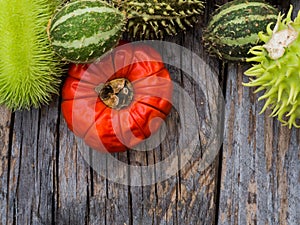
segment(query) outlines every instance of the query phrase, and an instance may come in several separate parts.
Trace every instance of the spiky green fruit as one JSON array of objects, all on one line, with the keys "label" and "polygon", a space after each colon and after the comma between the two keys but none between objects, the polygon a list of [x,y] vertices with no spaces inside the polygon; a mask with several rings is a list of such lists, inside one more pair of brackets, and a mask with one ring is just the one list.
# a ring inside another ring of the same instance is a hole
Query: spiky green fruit
[{"label": "spiky green fruit", "polygon": [[261,0],[234,0],[223,5],[214,12],[203,35],[204,45],[211,54],[216,56],[225,61],[245,61],[246,58],[251,47],[258,44],[259,39],[257,34],[261,31],[264,31],[266,26],[271,22],[276,22],[278,10]]},{"label": "spiky green fruit", "polygon": [[49,38],[54,51],[64,60],[76,63],[86,63],[94,61],[106,52],[116,46],[120,38],[125,27],[126,20],[124,14],[107,2],[96,0],[81,0],[79,1],[73,1],[63,6],[52,18],[48,27]]},{"label": "spiky green fruit", "polygon": [[48,103],[53,94],[59,94],[60,77],[63,72],[61,64],[50,46],[46,31],[48,21],[55,9],[61,2],[57,0],[1,0],[0,3],[0,104],[4,104],[10,109],[16,110],[23,109],[27,109],[31,107],[38,107],[42,104]]},{"label": "spiky green fruit", "polygon": [[266,34],[261,32],[259,35],[260,39],[266,44],[253,47],[250,52],[255,56],[247,59],[248,62],[256,62],[253,66],[244,73],[248,76],[255,77],[256,79],[251,78],[249,83],[243,85],[250,86],[259,87],[255,92],[264,91],[264,93],[258,100],[267,99],[261,112],[264,112],[268,107],[272,109],[272,115],[273,117],[277,116],[279,121],[290,128],[293,126],[300,128],[300,78],[299,74],[300,68],[300,59],[299,55],[300,43],[300,39],[299,35],[300,29],[300,12],[293,22],[291,18],[292,10],[292,5],[285,19],[279,14],[276,26],[273,31],[268,25]]},{"label": "spiky green fruit", "polygon": [[162,38],[166,35],[175,35],[180,31],[192,26],[193,24],[197,22],[199,14],[202,14],[204,6],[202,1],[198,0],[129,0],[123,1],[117,0],[113,0],[113,2],[116,6],[120,7],[121,10],[126,12],[128,20],[127,27],[128,32],[131,36],[136,37],[143,39],[158,38]]}]

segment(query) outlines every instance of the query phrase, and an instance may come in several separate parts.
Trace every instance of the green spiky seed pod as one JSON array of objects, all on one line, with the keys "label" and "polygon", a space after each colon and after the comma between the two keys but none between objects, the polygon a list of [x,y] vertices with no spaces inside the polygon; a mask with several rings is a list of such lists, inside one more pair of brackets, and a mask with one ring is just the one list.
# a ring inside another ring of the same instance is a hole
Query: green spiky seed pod
[{"label": "green spiky seed pod", "polygon": [[127,0],[123,1],[117,0],[113,0],[114,4],[127,13],[128,22],[127,25],[127,30],[129,34],[133,37],[137,37],[141,39],[162,38],[166,35],[174,35],[178,33],[178,31],[184,30],[188,27],[190,27],[197,22],[199,14],[202,14],[204,6],[202,1],[198,0]]},{"label": "green spiky seed pod", "polygon": [[79,1],[73,1],[63,6],[52,18],[48,27],[49,38],[55,52],[64,60],[76,63],[89,63],[95,60],[118,44],[118,42],[125,28],[126,19],[124,14],[107,2],[96,0],[83,0]]},{"label": "green spiky seed pod", "polygon": [[259,35],[260,39],[266,44],[253,47],[250,51],[254,56],[246,60],[249,62],[257,62],[252,67],[245,72],[245,75],[257,78],[255,79],[250,79],[250,83],[243,84],[247,86],[259,87],[255,92],[264,91],[264,93],[258,100],[267,99],[261,112],[264,112],[269,106],[272,110],[272,115],[273,117],[277,116],[279,121],[290,128],[293,126],[299,128],[300,124],[298,120],[300,117],[300,78],[299,74],[300,68],[299,52],[300,44],[300,39],[299,35],[300,29],[300,12],[293,22],[291,18],[292,10],[292,5],[285,19],[279,14],[277,23],[273,31],[272,30],[269,24],[266,35],[262,31]]},{"label": "green spiky seed pod", "polygon": [[246,58],[251,47],[258,44],[259,39],[257,34],[261,31],[264,31],[266,26],[271,22],[276,22],[278,10],[261,0],[234,0],[223,5],[214,12],[203,35],[204,44],[209,53],[216,56],[225,61],[245,61]]},{"label": "green spiky seed pod", "polygon": [[61,2],[57,0],[30,0],[1,0],[0,3],[0,98],[0,104],[4,104],[8,108],[13,110],[28,109],[31,107],[38,107],[42,104],[48,103],[53,94],[59,94],[60,77],[63,72],[61,65],[50,46],[46,31],[48,21],[55,9]]}]

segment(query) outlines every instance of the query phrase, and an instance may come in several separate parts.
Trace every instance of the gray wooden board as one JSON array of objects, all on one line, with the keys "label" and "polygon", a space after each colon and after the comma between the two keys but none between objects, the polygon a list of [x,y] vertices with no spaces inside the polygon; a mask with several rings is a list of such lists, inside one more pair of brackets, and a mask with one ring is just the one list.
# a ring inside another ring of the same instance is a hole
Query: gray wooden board
[{"label": "gray wooden board", "polygon": [[299,224],[300,190],[299,182],[300,174],[300,164],[299,131],[295,129],[290,130],[286,127],[282,127],[276,119],[268,117],[269,111],[263,114],[259,114],[264,102],[257,102],[257,96],[252,93],[254,89],[245,88],[241,85],[242,81],[247,82],[247,78],[243,78],[243,71],[246,69],[241,66],[230,65],[228,73],[226,100],[226,109],[225,134],[222,165],[220,205],[219,210],[219,224]]},{"label": "gray wooden board", "polygon": [[[203,20],[193,29],[189,29],[183,34],[165,40],[182,45],[198,55],[219,74],[219,79],[224,91],[226,100],[223,150],[207,168],[202,170],[202,160],[205,155],[205,141],[211,133],[199,127],[200,144],[192,159],[177,173],[164,181],[144,186],[129,186],[113,182],[98,173],[90,167],[87,158],[95,154],[69,131],[60,111],[60,101],[57,97],[50,105],[37,110],[11,112],[4,107],[0,107],[0,224],[111,224],[121,225],[158,224],[225,224],[281,224],[295,225],[300,224],[300,184],[300,139],[299,130],[282,127],[279,122],[265,114],[258,114],[264,102],[257,102],[258,95],[252,93],[254,89],[243,87],[241,83],[248,80],[243,74],[247,67],[234,64],[222,65],[215,59],[208,57],[199,41],[203,27],[213,9],[227,0],[207,1],[207,6]],[[163,160],[176,150],[176,144],[180,135],[180,111],[173,109],[166,121],[167,135],[160,145],[147,152],[132,151],[113,155],[115,159],[133,166],[152,165]],[[194,81],[179,69],[168,65],[173,81],[186,90],[195,102],[198,102],[197,109],[201,121],[206,121],[212,106],[204,104],[208,93],[202,92]],[[122,171],[107,163],[107,159],[103,158],[101,166],[107,169],[116,169],[117,174],[127,176],[131,184],[138,180],[157,179],[165,172],[158,165],[151,176],[129,170]],[[300,10],[300,4],[298,0],[273,2],[285,11],[292,2],[296,10]],[[176,166],[180,167],[184,156],[177,150],[178,160]],[[193,64],[183,56],[179,59],[181,64]],[[185,103],[185,99],[178,95],[179,102]],[[210,73],[205,66],[203,72]]]},{"label": "gray wooden board", "polygon": [[7,204],[7,224],[48,224],[53,222],[53,203],[54,191],[53,186],[55,177],[54,173],[57,131],[56,127],[58,114],[57,107],[57,101],[54,101],[49,107],[45,107],[40,110],[34,109],[30,111],[18,112],[14,112],[14,118],[13,129],[11,135],[10,158],[8,175],[9,181],[7,184],[8,189]]},{"label": "gray wooden board", "polygon": [[7,198],[9,195],[7,187],[9,183],[9,163],[10,151],[9,147],[10,143],[10,132],[12,124],[11,119],[11,112],[3,107],[0,107],[0,162],[0,216],[1,214],[0,223],[5,225],[8,219],[8,215],[7,213],[8,205]]}]

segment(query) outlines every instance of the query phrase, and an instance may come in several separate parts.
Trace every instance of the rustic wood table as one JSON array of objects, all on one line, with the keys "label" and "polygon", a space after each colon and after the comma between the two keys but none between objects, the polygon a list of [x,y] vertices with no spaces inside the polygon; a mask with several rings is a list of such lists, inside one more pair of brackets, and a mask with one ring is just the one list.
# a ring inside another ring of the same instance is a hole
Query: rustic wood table
[{"label": "rustic wood table", "polygon": [[[203,27],[213,9],[227,1],[217,1],[207,1],[204,21],[185,33],[165,40],[183,46],[198,55],[219,74],[218,80],[223,91],[225,100],[224,131],[223,144],[217,156],[212,163],[203,170],[198,166],[202,156],[201,147],[194,157],[176,174],[161,182],[143,186],[129,186],[114,182],[97,173],[87,162],[79,151],[81,144],[68,129],[61,113],[60,100],[57,96],[50,105],[28,111],[11,112],[4,107],[0,108],[0,224],[70,224],[74,225],[91,224],[141,225],[152,224],[200,224],[207,225],[214,224],[225,225],[229,224],[300,225],[300,130],[283,127],[276,119],[268,117],[269,111],[263,114],[259,114],[264,102],[257,102],[258,95],[253,94],[254,89],[243,87],[242,82],[247,82],[248,78],[242,75],[248,65],[225,64],[207,55],[203,49],[200,39]],[[178,130],[178,112],[173,108],[167,120],[167,135],[159,146],[149,152],[130,151],[113,155],[115,158],[130,165],[152,165],[166,158],[173,150],[172,146],[180,134]],[[205,100],[193,81],[176,68],[170,68],[172,79],[188,92],[199,104]],[[294,17],[300,8],[299,0],[278,1],[271,2],[286,13],[290,3],[295,6]],[[207,114],[205,107],[197,106],[198,114]]]}]

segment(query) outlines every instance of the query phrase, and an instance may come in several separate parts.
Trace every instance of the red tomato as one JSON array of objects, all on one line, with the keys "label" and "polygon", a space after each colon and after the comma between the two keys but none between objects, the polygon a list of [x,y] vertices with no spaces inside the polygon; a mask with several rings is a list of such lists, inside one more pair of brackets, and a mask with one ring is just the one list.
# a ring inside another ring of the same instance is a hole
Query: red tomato
[{"label": "red tomato", "polygon": [[88,65],[78,65],[72,64],[69,69],[69,75],[66,79],[62,91],[63,102],[62,103],[62,112],[69,128],[78,136],[84,139],[85,143],[94,149],[103,152],[120,152],[132,147],[141,142],[153,132],[157,131],[172,108],[171,100],[173,87],[168,70],[165,68],[159,53],[151,47],[144,44],[126,44],[118,47],[112,53],[105,56],[98,62]]}]

